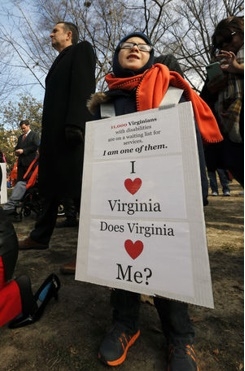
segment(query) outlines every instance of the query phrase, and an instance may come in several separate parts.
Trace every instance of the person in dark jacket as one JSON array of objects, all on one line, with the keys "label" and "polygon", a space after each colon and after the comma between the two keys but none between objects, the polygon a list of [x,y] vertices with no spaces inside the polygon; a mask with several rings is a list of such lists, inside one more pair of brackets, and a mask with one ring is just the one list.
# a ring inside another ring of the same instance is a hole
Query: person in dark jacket
[{"label": "person in dark jacket", "polygon": [[[183,100],[191,100],[197,122],[197,140],[200,159],[200,167],[202,176],[203,196],[204,205],[207,201],[207,179],[205,173],[205,164],[202,144],[202,140],[211,142],[222,140],[217,123],[209,108],[189,86],[185,80],[176,72],[169,71],[168,67],[158,63],[154,64],[154,50],[149,39],[145,34],[134,32],[123,38],[118,45],[115,51],[113,61],[113,72],[105,76],[109,88],[107,92],[94,94],[88,105],[95,118],[101,118],[101,104],[112,103],[117,116],[158,107],[170,85],[184,89]],[[111,294],[111,303],[113,307],[113,327],[106,335],[100,346],[98,356],[101,361],[110,366],[117,366],[125,361],[128,350],[134,343],[140,335],[139,324],[140,294],[119,289],[112,289]],[[195,359],[195,353],[193,348],[194,338],[194,330],[188,314],[188,304],[159,297],[155,297],[154,302],[160,317],[164,333],[166,336],[169,348],[168,370],[175,371],[197,371],[198,369]]]},{"label": "person in dark jacket", "polygon": [[18,158],[17,167],[17,181],[22,181],[23,177],[32,161],[35,159],[39,145],[39,138],[38,134],[30,129],[30,124],[28,120],[22,120],[19,125],[23,134],[19,136],[17,144],[15,148],[15,154]]},{"label": "person in dark jacket", "polygon": [[57,213],[60,201],[64,198],[72,198],[79,204],[81,188],[83,157],[83,142],[85,126],[85,122],[92,118],[86,106],[87,100],[95,90],[95,55],[91,44],[85,40],[78,43],[78,29],[74,24],[67,22],[58,22],[50,34],[52,45],[59,53],[46,78],[46,90],[44,99],[40,151],[38,180],[40,194],[43,199],[43,212],[29,236],[18,244],[20,249],[47,249],[56,223]]},{"label": "person in dark jacket", "polygon": [[[4,159],[4,155],[2,151],[0,149],[0,163],[4,163],[5,162]],[[1,192],[2,178],[3,178],[1,166],[0,167],[0,190]]]},{"label": "person in dark jacket", "polygon": [[220,70],[224,72],[222,80],[216,76],[207,78],[200,94],[202,98],[211,108],[219,124],[224,140],[222,144],[206,146],[205,151],[210,160],[212,155],[218,153],[219,167],[230,171],[235,180],[244,188],[244,17],[231,16],[220,21],[215,28],[212,38],[211,58],[212,62],[219,62]]}]

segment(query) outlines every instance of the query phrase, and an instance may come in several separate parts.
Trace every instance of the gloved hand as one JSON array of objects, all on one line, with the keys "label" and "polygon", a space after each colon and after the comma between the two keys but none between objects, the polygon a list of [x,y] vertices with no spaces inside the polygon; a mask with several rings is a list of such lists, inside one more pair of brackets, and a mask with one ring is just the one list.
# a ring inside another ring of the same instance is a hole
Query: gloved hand
[{"label": "gloved hand", "polygon": [[68,126],[65,128],[65,132],[67,143],[72,146],[73,145],[78,145],[82,143],[84,139],[82,130],[79,128],[75,126]]}]

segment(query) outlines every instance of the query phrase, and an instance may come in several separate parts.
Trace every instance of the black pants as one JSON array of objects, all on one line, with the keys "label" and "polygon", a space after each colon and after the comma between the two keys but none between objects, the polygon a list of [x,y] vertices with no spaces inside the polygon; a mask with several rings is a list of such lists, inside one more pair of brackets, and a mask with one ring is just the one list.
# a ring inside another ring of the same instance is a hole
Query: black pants
[{"label": "black pants", "polygon": [[225,156],[226,168],[230,171],[237,182],[239,182],[242,187],[244,188],[244,144],[242,143],[234,143],[227,139],[225,139],[224,142],[225,152]]},{"label": "black pants", "polygon": [[[53,198],[43,198],[41,202],[42,202],[42,212],[37,221],[35,225],[35,228],[31,231],[30,236],[36,242],[45,244],[49,244],[51,238],[55,227],[57,218],[58,208],[61,202],[60,198],[51,197]],[[74,203],[74,207],[77,211],[80,200],[78,197],[77,199],[73,199]]]},{"label": "black pants", "polygon": [[31,231],[30,236],[33,240],[39,243],[48,244],[49,244],[52,235],[55,227],[56,223],[58,208],[58,207],[60,203],[60,199],[53,198],[51,199],[42,199],[42,212],[38,218],[38,219],[33,230]]},{"label": "black pants", "polygon": [[3,178],[2,173],[2,169],[0,165],[0,190],[1,192],[2,178]]},{"label": "black pants", "polygon": [[18,165],[17,172],[17,182],[19,181],[23,181],[23,178],[25,174],[28,169],[29,166]]},{"label": "black pants", "polygon": [[[154,303],[159,315],[161,322],[163,331],[169,345],[171,344],[175,345],[180,344],[193,344],[195,335],[195,333],[188,314],[188,304],[164,298],[154,297]],[[122,323],[134,331],[138,330],[138,323],[140,307],[140,294],[116,289],[111,291],[111,303],[113,307],[113,320]]]}]

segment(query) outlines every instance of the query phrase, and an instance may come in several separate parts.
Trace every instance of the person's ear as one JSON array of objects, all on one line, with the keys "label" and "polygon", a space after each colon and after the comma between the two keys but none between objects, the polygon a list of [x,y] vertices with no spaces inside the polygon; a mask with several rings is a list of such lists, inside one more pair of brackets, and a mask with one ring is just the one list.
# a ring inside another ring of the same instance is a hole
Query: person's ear
[{"label": "person's ear", "polygon": [[67,33],[68,39],[72,40],[72,31],[68,31]]}]

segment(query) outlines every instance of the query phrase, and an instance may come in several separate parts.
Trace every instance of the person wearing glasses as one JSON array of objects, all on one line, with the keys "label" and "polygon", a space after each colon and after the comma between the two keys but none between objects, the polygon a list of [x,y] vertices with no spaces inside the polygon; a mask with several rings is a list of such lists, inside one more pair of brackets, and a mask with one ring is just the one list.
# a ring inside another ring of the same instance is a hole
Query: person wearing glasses
[{"label": "person wearing glasses", "polygon": [[[223,74],[222,85],[218,79],[208,82],[205,84],[200,96],[208,103],[215,115],[219,124],[222,133],[224,137],[224,141],[222,148],[224,158],[223,163],[219,166],[229,170],[235,179],[244,187],[244,106],[243,102],[244,98],[244,17],[239,17],[233,16],[222,20],[218,23],[212,36],[212,42],[211,55],[212,61],[219,62],[219,67]],[[212,88],[210,92],[210,83]]]},{"label": "person wearing glasses", "polygon": [[[197,138],[199,151],[201,174],[205,174],[205,164],[201,137],[208,142],[214,142],[223,140],[216,121],[208,106],[190,87],[180,74],[169,70],[167,66],[160,63],[155,63],[154,54],[154,49],[148,37],[140,32],[134,32],[122,38],[115,50],[112,65],[112,73],[107,74],[105,78],[108,85],[109,90],[103,93],[95,93],[88,103],[88,108],[97,120],[102,118],[101,111],[103,104],[112,104],[116,116],[159,107],[162,100],[170,85],[184,89],[183,101],[191,100],[196,117],[203,117],[197,121]],[[111,294],[111,302],[113,309],[113,326],[104,338],[99,348],[98,357],[105,364],[113,367],[121,364],[125,361],[128,350],[135,342],[140,334],[139,324],[140,294],[119,289],[112,289]],[[198,367],[196,363],[193,346],[194,340],[194,330],[188,314],[188,304],[154,296],[154,303],[159,315],[165,336],[169,347],[168,370],[175,371],[197,371]],[[203,175],[202,180],[204,204],[208,189],[207,179]],[[171,130],[171,122],[168,129]]]}]

